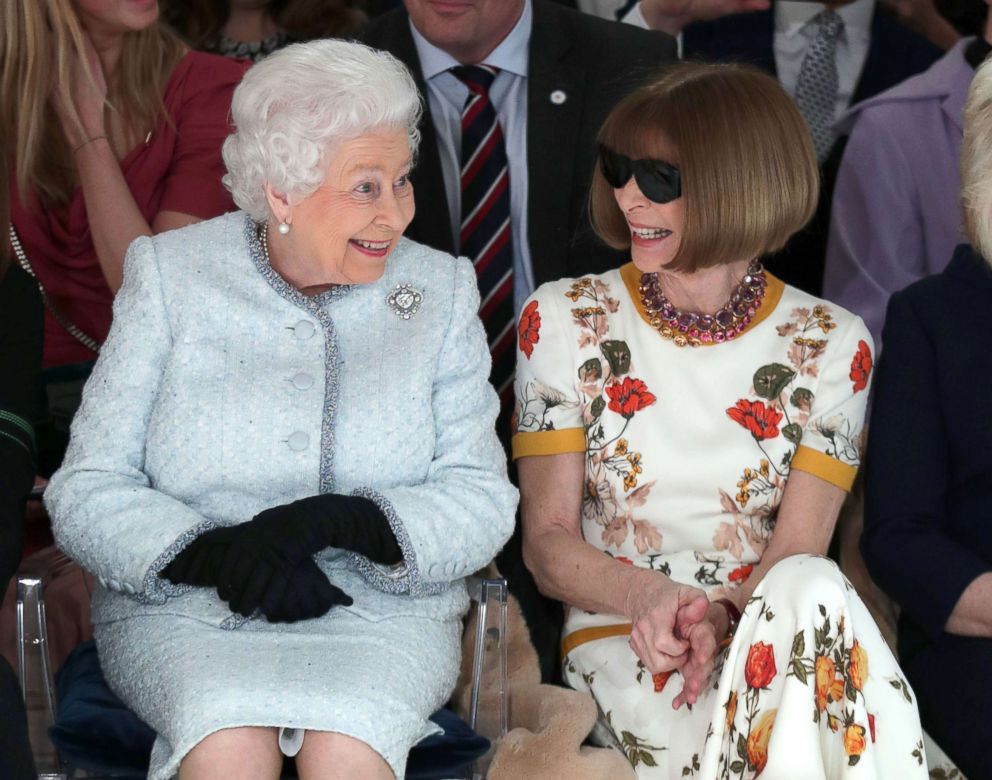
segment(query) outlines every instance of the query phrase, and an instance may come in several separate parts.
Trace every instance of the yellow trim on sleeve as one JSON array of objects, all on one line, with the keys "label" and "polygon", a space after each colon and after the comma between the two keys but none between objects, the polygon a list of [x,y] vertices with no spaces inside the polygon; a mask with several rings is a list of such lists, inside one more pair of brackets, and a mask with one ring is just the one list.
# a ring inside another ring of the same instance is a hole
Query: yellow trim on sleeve
[{"label": "yellow trim on sleeve", "polygon": [[516,433],[512,438],[512,457],[514,461],[521,457],[559,454],[573,452],[584,452],[586,448],[585,432],[583,428],[569,428],[567,429]]},{"label": "yellow trim on sleeve", "polygon": [[817,450],[800,445],[791,461],[791,469],[802,471],[812,474],[846,491],[850,492],[858,471],[857,467],[846,464]]},{"label": "yellow trim on sleeve", "polygon": [[[783,294],[785,287],[783,282],[766,270],[765,273],[767,281],[765,294],[762,301],[762,305],[757,309],[756,314],[740,334],[746,333],[756,327],[768,317],[776,308]],[[620,267],[620,273],[628,293],[642,319],[654,327],[641,299],[640,288],[641,271],[631,262]],[[718,342],[701,342],[699,346],[714,346]]]},{"label": "yellow trim on sleeve", "polygon": [[561,648],[562,658],[566,657],[571,651],[588,642],[611,637],[631,635],[632,623],[610,625],[589,627],[571,632],[562,639]]}]

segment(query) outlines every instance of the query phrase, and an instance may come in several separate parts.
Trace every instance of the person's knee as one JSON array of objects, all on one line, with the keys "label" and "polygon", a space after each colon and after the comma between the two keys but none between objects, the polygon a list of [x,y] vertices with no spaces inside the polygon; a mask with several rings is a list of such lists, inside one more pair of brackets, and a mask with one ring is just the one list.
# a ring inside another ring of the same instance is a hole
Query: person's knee
[{"label": "person's knee", "polygon": [[297,770],[302,780],[341,780],[362,778],[362,780],[393,780],[394,775],[389,765],[382,756],[364,742],[340,733],[312,731],[308,730],[301,749],[296,758]]},{"label": "person's knee", "polygon": [[769,570],[755,595],[767,594],[780,602],[785,599],[791,602],[799,614],[811,606],[822,605],[829,609],[844,606],[852,589],[835,562],[823,556],[800,554],[787,557],[778,562]]},{"label": "person's knee", "polygon": [[278,746],[277,732],[274,728],[251,727],[237,727],[219,730],[209,735],[194,746],[182,761],[180,769],[180,780],[197,780],[205,778],[279,778],[282,762],[282,755]]}]

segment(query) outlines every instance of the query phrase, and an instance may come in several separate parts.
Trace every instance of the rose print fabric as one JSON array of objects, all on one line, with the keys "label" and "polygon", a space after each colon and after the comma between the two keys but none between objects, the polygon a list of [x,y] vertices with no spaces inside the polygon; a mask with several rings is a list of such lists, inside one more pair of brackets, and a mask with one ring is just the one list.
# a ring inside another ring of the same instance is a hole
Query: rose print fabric
[{"label": "rose print fabric", "polygon": [[[858,317],[770,278],[764,300],[748,328],[732,342],[681,349],[657,334],[639,303],[639,272],[632,264],[603,275],[542,285],[526,304],[519,322],[513,457],[585,452],[582,528],[585,540],[625,564],[654,569],[718,598],[745,583],[770,539],[784,489],[792,470],[805,471],[847,490],[853,482],[864,448],[864,416],[873,363],[871,337]],[[681,682],[647,672],[627,645],[630,627],[622,617],[568,609],[563,640],[564,674],[570,685],[591,692],[601,708],[598,736],[624,753],[641,778],[927,777],[915,700],[867,612],[835,566],[826,559],[799,557],[779,563],[758,587],[732,643],[723,653],[711,690],[689,710],[670,708]]]}]

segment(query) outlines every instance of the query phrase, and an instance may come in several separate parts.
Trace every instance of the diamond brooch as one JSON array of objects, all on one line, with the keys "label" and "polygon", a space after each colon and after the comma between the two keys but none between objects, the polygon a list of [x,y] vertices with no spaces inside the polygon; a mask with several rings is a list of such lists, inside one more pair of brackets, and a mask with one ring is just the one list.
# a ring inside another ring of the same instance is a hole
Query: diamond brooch
[{"label": "diamond brooch", "polygon": [[423,294],[407,284],[398,284],[395,289],[389,295],[386,300],[391,309],[400,317],[404,319],[410,319],[418,310],[423,300]]}]

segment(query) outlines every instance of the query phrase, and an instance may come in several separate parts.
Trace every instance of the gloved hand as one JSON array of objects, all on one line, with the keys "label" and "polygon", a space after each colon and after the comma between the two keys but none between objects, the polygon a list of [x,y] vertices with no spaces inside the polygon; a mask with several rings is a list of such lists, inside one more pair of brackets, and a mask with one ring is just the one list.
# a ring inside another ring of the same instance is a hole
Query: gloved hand
[{"label": "gloved hand", "polygon": [[219,574],[222,562],[231,544],[238,536],[238,525],[211,529],[199,535],[170,562],[159,575],[176,584],[187,584],[197,586],[216,587],[222,583]]},{"label": "gloved hand", "polygon": [[308,557],[294,567],[278,567],[264,561],[255,561],[251,567],[241,566],[244,572],[236,584],[225,580],[220,571],[232,544],[247,524],[235,526],[216,528],[199,535],[164,568],[160,575],[175,583],[218,588],[219,597],[228,602],[233,611],[250,617],[257,609],[271,622],[292,622],[321,616],[335,605],[351,606],[352,598],[332,584],[313,559]]},{"label": "gloved hand", "polygon": [[284,622],[289,623],[321,616],[335,606],[351,606],[353,599],[330,582],[324,573],[312,558],[307,558],[293,567],[274,567],[264,561],[259,562],[241,588],[231,584],[225,584],[218,587],[218,595],[229,604],[231,610],[247,617],[259,610],[270,623]]},{"label": "gloved hand", "polygon": [[402,553],[386,517],[375,503],[365,497],[323,494],[264,510],[247,523],[236,526],[238,534],[223,557],[219,570],[220,582],[237,585],[246,582],[250,572],[261,560],[276,568],[293,566],[328,547],[334,547],[358,553],[377,563],[394,564],[402,561]]}]

